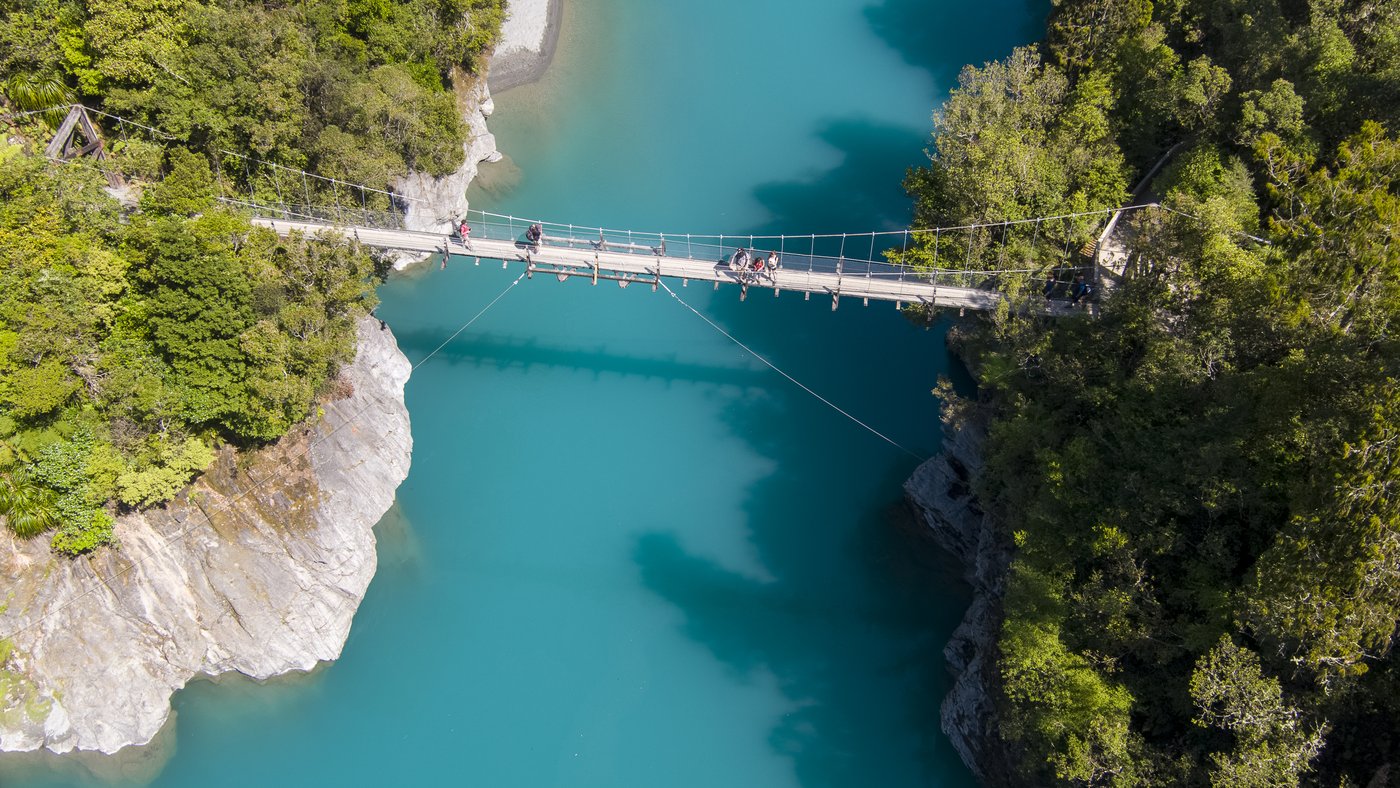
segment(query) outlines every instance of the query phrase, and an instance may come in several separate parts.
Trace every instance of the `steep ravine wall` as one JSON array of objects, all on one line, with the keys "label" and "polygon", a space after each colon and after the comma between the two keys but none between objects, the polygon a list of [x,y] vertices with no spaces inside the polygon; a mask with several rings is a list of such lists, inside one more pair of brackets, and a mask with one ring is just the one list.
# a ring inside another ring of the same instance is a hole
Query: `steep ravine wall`
[{"label": "steep ravine wall", "polygon": [[941,707],[941,726],[960,756],[984,786],[1010,786],[1014,784],[1004,744],[1000,736],[996,697],[999,680],[996,665],[996,652],[1001,620],[1001,601],[1012,548],[977,503],[972,484],[981,470],[986,432],[971,403],[945,409],[943,451],[919,466],[905,485],[906,498],[923,519],[936,541],[963,563],[965,578],[973,588],[972,602],[943,652],[955,680]]},{"label": "steep ravine wall", "polygon": [[376,566],[374,526],[389,508],[409,468],[412,442],[403,391],[411,369],[390,332],[374,319],[360,321],[357,359],[341,373],[340,398],[326,404],[319,418],[268,448],[239,458],[226,451],[190,490],[166,508],[120,517],[115,528],[121,546],[74,560],[55,556],[43,540],[18,541],[0,529],[0,635],[13,646],[0,650],[0,750],[96,750],[107,753],[152,740],[170,715],[170,696],[194,676],[237,672],[261,680],[337,658]]}]

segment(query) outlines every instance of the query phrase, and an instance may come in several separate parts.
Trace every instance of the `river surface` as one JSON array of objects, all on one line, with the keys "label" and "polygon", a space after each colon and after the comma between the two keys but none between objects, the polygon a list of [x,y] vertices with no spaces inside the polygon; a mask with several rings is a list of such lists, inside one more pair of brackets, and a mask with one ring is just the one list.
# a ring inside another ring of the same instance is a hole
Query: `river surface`
[{"label": "river surface", "polygon": [[[969,786],[973,781],[938,728],[938,704],[948,685],[941,650],[968,601],[954,570],[918,538],[901,503],[901,484],[918,461],[843,417],[765,366],[664,293],[539,277],[522,282],[415,374],[406,389],[415,442],[412,472],[380,529],[380,565],[339,662],[314,674],[257,686],[245,681],[197,684],[179,694],[163,767],[125,764],[127,777],[164,786],[342,785],[611,786]],[[580,224],[686,233],[849,232],[903,228],[911,208],[899,185],[905,168],[921,162],[933,108],[954,82],[960,65],[1000,57],[1037,34],[1043,3],[1012,0],[569,0],[557,58],[543,81],[501,95],[491,125],[510,161],[487,169],[473,194],[473,207]],[[957,375],[943,347],[943,325],[911,326],[892,307],[756,292],[740,304],[737,289],[692,285],[679,295],[785,371],[922,457],[938,450],[937,407],[929,392],[940,374]],[[381,310],[411,361],[421,360],[516,279],[498,263],[457,259],[391,280]],[[87,782],[68,768],[27,776],[35,785]]]}]

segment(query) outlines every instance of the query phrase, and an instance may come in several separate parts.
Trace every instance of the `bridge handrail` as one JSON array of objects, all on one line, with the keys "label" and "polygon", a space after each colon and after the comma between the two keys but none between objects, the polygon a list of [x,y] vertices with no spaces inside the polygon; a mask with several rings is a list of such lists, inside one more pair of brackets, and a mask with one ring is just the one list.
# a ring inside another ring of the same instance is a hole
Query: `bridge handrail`
[{"label": "bridge handrail", "polygon": [[[1043,268],[970,269],[903,265],[880,258],[845,257],[779,250],[785,240],[809,240],[811,236],[752,236],[752,242],[779,240],[771,248],[747,247],[760,256],[777,251],[783,269],[791,272],[835,274],[839,277],[886,281],[931,281],[965,287],[989,288],[997,277],[1010,274],[1027,275],[1041,272]],[[523,237],[529,224],[499,214],[473,211],[484,220],[474,219],[472,238],[511,242],[521,250],[560,247],[559,241],[585,245],[598,250],[652,259],[663,240],[669,245],[667,256],[713,261],[717,267],[726,266],[733,248],[728,245],[698,242],[696,237],[673,239],[656,234],[657,246],[637,242],[639,233],[603,230],[601,238],[593,233],[596,228],[565,227],[567,232],[586,233],[583,237],[546,234],[544,240],[556,242],[533,247]],[[274,206],[223,197],[222,202],[247,209],[264,218],[370,229],[388,229],[451,243],[452,236],[438,232],[402,230],[396,226],[385,226],[395,214],[340,207],[317,208],[313,206],[285,205]],[[760,285],[767,276],[765,272],[749,280]],[[717,240],[728,236],[702,236],[703,240]],[[1087,268],[1063,266],[1061,272]],[[735,239],[750,243],[750,235]]]},{"label": "bridge handrail", "polygon": [[570,227],[580,231],[590,231],[596,235],[597,231],[631,233],[644,236],[711,238],[773,240],[785,238],[818,239],[864,238],[871,236],[889,236],[920,235],[994,229],[1040,223],[1047,223],[1096,216],[1107,217],[1124,212],[1161,207],[1156,201],[1139,204],[1049,216],[934,227],[837,233],[793,234],[769,234],[679,233],[652,231],[607,230],[603,228],[552,222],[536,218],[527,218],[475,209],[468,209],[468,216],[480,216],[484,219],[492,218],[525,227],[538,222],[544,226]]}]

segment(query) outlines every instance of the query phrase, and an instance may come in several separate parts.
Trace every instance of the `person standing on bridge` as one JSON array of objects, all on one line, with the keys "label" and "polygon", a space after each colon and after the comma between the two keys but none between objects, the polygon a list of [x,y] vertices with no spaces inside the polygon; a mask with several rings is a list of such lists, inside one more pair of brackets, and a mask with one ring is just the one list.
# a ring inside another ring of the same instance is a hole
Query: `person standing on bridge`
[{"label": "person standing on bridge", "polygon": [[538,253],[538,247],[543,235],[541,223],[532,223],[527,230],[526,235],[526,240],[534,249]]},{"label": "person standing on bridge", "polygon": [[1052,271],[1051,273],[1047,273],[1043,290],[1043,294],[1046,301],[1050,301],[1058,283]]},{"label": "person standing on bridge", "polygon": [[468,224],[465,219],[464,219],[459,222],[459,237],[464,246],[469,250],[472,250],[470,239],[471,228]]}]

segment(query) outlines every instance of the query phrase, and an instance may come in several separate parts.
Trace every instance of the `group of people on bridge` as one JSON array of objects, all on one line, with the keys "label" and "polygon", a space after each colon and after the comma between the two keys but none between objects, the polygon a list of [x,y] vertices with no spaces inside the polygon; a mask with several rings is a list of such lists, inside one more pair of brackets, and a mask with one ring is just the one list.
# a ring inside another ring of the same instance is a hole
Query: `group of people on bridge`
[{"label": "group of people on bridge", "polygon": [[743,280],[750,281],[765,276],[771,281],[775,272],[781,267],[781,261],[778,253],[772,251],[765,253],[755,250],[751,253],[748,249],[740,247],[730,257],[728,262],[730,270],[734,272]]},{"label": "group of people on bridge", "polygon": [[[1093,284],[1088,282],[1084,273],[1079,273],[1068,287],[1069,302],[1072,307],[1081,306],[1088,307],[1093,291]],[[1056,272],[1052,271],[1046,275],[1043,290],[1044,299],[1048,302],[1052,300],[1061,283],[1057,277]]]}]

